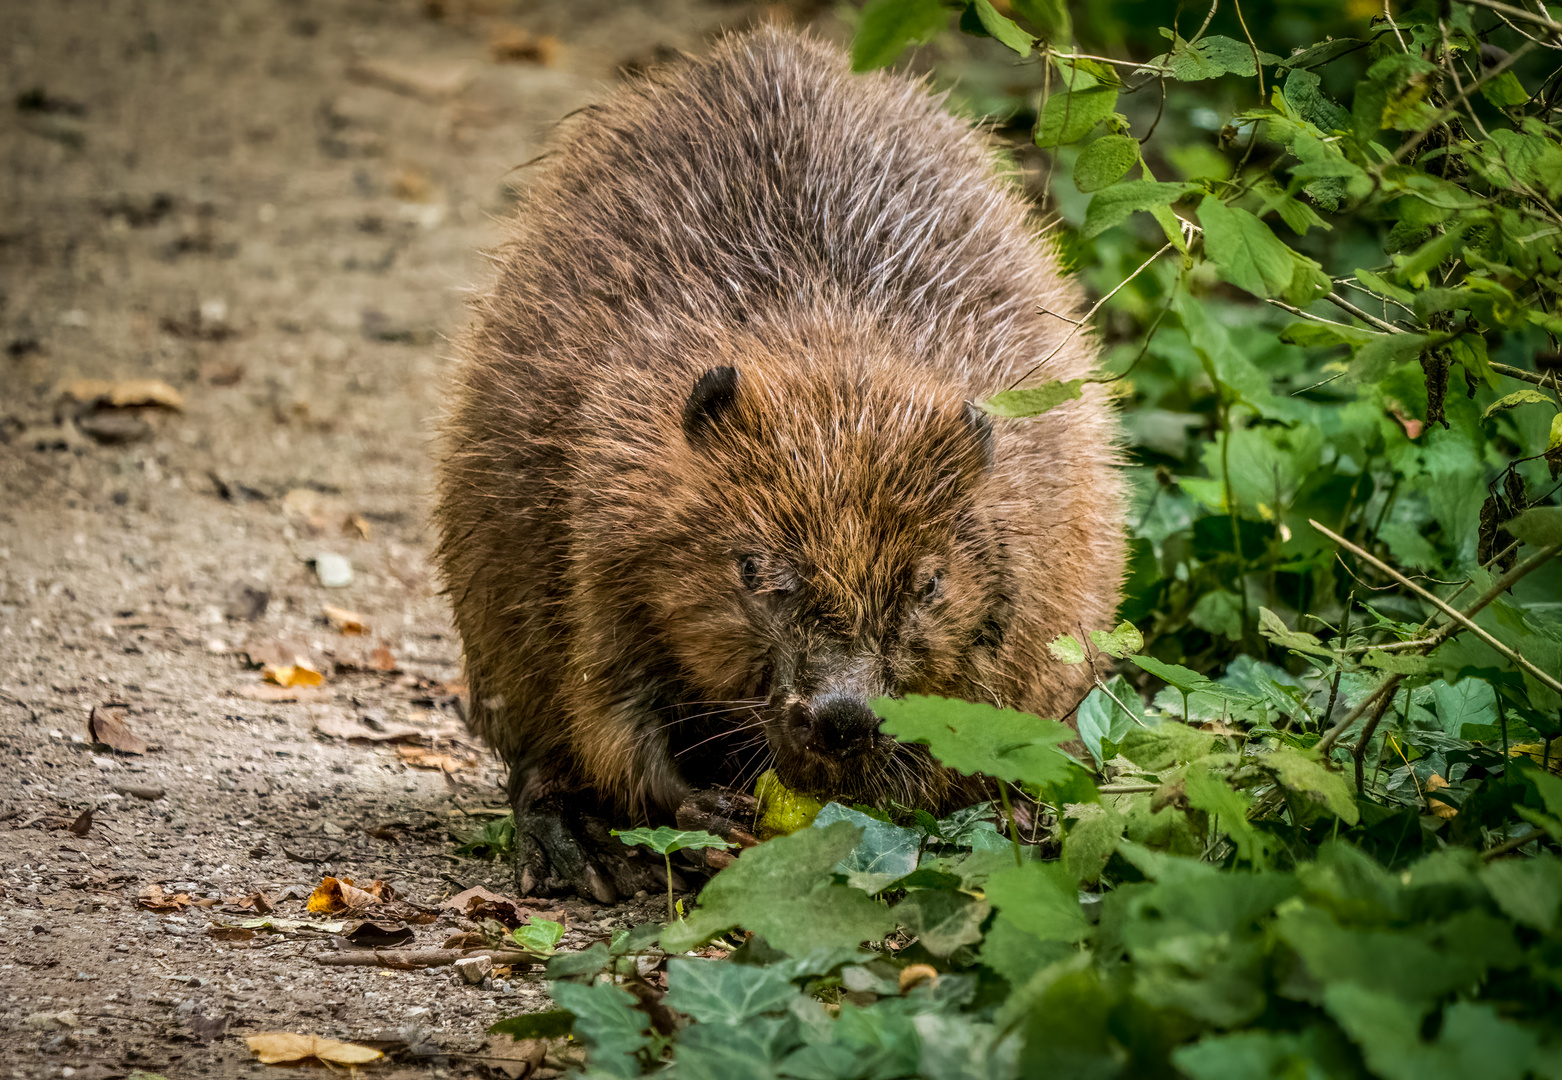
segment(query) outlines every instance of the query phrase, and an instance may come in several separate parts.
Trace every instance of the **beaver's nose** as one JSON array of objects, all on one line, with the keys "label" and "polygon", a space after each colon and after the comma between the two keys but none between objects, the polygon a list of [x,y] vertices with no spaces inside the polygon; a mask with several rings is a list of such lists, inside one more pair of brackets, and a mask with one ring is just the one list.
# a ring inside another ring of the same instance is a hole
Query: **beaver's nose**
[{"label": "beaver's nose", "polygon": [[804,746],[818,753],[844,755],[860,751],[871,745],[880,721],[862,697],[846,693],[828,693],[809,701],[795,701],[788,710],[787,723],[793,733]]}]

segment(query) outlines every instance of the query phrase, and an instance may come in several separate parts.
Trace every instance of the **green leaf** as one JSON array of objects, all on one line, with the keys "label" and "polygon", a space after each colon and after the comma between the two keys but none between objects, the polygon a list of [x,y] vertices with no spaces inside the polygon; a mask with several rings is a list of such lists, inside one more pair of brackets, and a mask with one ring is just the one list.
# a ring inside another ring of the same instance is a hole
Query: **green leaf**
[{"label": "green leaf", "polygon": [[[1180,81],[1200,81],[1232,74],[1255,76],[1257,71],[1254,49],[1246,43],[1221,35],[1210,35],[1190,44],[1178,37],[1172,51],[1156,58],[1146,65],[1145,71],[1162,72]],[[1279,57],[1261,51],[1257,54],[1260,62],[1269,65],[1279,63]]]},{"label": "green leaf", "polygon": [[1349,825],[1355,825],[1361,818],[1352,787],[1340,773],[1330,771],[1320,760],[1300,750],[1285,745],[1257,759],[1274,773],[1283,786],[1322,803],[1334,815]]},{"label": "green leaf", "polygon": [[1342,37],[1330,39],[1301,50],[1279,61],[1279,67],[1286,68],[1310,69],[1322,66],[1344,55],[1362,49],[1369,44],[1365,40]]},{"label": "green leaf", "polygon": [[575,1021],[574,1014],[567,1010],[559,1009],[544,1012],[527,1014],[500,1021],[486,1029],[491,1033],[511,1035],[514,1039],[546,1039],[561,1038],[571,1034]]},{"label": "green leaf", "polygon": [[1210,679],[1181,665],[1171,664],[1144,655],[1135,655],[1127,658],[1143,670],[1169,684],[1184,694],[1200,692],[1221,693],[1221,687]]},{"label": "green leaf", "polygon": [[594,1071],[612,1077],[637,1077],[642,1074],[638,1054],[650,1042],[646,1015],[633,1008],[634,997],[626,990],[610,983],[581,984],[566,982],[553,982],[548,989],[557,1004],[575,1016],[574,1032],[592,1052],[591,1063]]},{"label": "green leaf", "polygon": [[1511,535],[1525,543],[1537,548],[1547,548],[1562,542],[1562,507],[1534,507],[1527,510],[1503,526]]},{"label": "green leaf", "polygon": [[519,927],[512,931],[512,938],[524,949],[540,957],[547,957],[553,955],[555,948],[565,931],[565,927],[560,923],[533,916],[528,925]]},{"label": "green leaf", "polygon": [[996,873],[987,881],[985,896],[1004,918],[1040,940],[1073,943],[1086,939],[1092,929],[1079,904],[1078,879],[1061,863],[1028,862]]},{"label": "green leaf", "polygon": [[664,999],[666,1004],[702,1023],[739,1024],[765,1013],[784,1010],[802,995],[784,973],[772,967],[740,965],[725,961],[679,958],[670,958],[667,964],[667,993]]},{"label": "green leaf", "polygon": [[942,0],[871,0],[865,5],[851,48],[852,70],[862,72],[885,66],[893,62],[908,45],[924,43],[947,24],[949,13]]},{"label": "green leaf", "polygon": [[1077,738],[1074,730],[1059,722],[984,704],[918,695],[909,695],[900,699],[876,699],[871,705],[883,719],[882,729],[903,742],[924,743],[943,764],[968,775],[983,774],[999,779],[1042,786],[1065,782],[1080,767],[1056,748]]},{"label": "green leaf", "polygon": [[1139,141],[1126,135],[1109,134],[1095,140],[1084,147],[1074,164],[1073,181],[1080,192],[1091,193],[1118,183],[1140,159]]},{"label": "green leaf", "polygon": [[1540,1048],[1536,1032],[1500,1017],[1492,1005],[1458,1001],[1447,1008],[1435,1041],[1423,1042],[1421,1032],[1425,1008],[1354,984],[1331,985],[1324,997],[1328,1011],[1360,1046],[1369,1068],[1385,1080],[1467,1080],[1478,1075],[1483,1080],[1522,1080]]},{"label": "green leaf", "polygon": [[1250,1030],[1207,1036],[1194,1045],[1181,1046],[1172,1052],[1171,1058],[1178,1070],[1194,1080],[1249,1080],[1253,1078],[1294,1078],[1298,1080],[1326,1080],[1329,1074],[1323,1065],[1311,1056],[1305,1039],[1296,1033],[1281,1031]]},{"label": "green leaf", "polygon": [[1363,385],[1380,382],[1396,368],[1417,359],[1427,346],[1428,336],[1419,333],[1377,334],[1373,340],[1357,350],[1352,360],[1350,372],[1352,380]]},{"label": "green leaf", "polygon": [[1071,665],[1081,663],[1086,660],[1086,655],[1082,644],[1070,634],[1061,634],[1047,645],[1049,653],[1058,662]]},{"label": "green leaf", "polygon": [[1199,205],[1197,215],[1205,231],[1205,251],[1225,280],[1259,297],[1278,297],[1291,284],[1296,268],[1292,253],[1263,222],[1247,211],[1230,207],[1212,197],[1206,197]]},{"label": "green leaf", "polygon": [[598,941],[585,949],[574,952],[560,953],[555,952],[546,965],[546,973],[549,979],[554,980],[597,974],[611,961],[608,945]]},{"label": "green leaf", "polygon": [[[1099,764],[1103,763],[1103,742],[1121,743],[1128,731],[1143,724],[1141,703],[1137,691],[1121,676],[1116,676],[1107,683],[1105,691],[1098,687],[1089,694],[1076,710],[1076,724],[1081,740]],[[1128,712],[1138,708],[1139,713]]]},{"label": "green leaf", "polygon": [[1202,189],[1200,185],[1189,183],[1159,182],[1148,180],[1137,180],[1114,185],[1094,194],[1088,207],[1081,233],[1082,239],[1090,239],[1129,218],[1133,213],[1159,207],[1167,207],[1188,193]]},{"label": "green leaf", "polygon": [[880,939],[893,929],[894,921],[887,909],[856,888],[828,884],[838,863],[858,846],[862,831],[844,820],[822,828],[810,828],[751,847],[734,863],[714,876],[701,894],[696,911],[685,921],[664,929],[660,943],[667,952],[683,952],[738,925],[763,936],[772,947],[796,956],[821,947],[853,947],[864,941]]},{"label": "green leaf", "polygon": [[1499,412],[1517,407],[1524,404],[1545,404],[1556,410],[1556,402],[1551,396],[1535,389],[1525,388],[1509,394],[1492,403],[1482,414],[1482,421],[1489,420]]},{"label": "green leaf", "polygon": [[1122,621],[1112,632],[1098,631],[1090,631],[1089,637],[1098,650],[1107,655],[1120,659],[1130,656],[1143,648],[1144,642],[1143,636],[1132,622]]},{"label": "green leaf", "polygon": [[1096,882],[1111,856],[1116,851],[1127,823],[1122,815],[1110,807],[1099,804],[1087,804],[1079,809],[1083,817],[1067,831],[1063,846],[1063,858],[1070,874],[1079,880],[1088,883]]},{"label": "green leaf", "polygon": [[1291,630],[1274,612],[1264,606],[1259,608],[1259,630],[1260,634],[1281,648],[1316,656],[1329,657],[1335,655],[1314,634]]},{"label": "green leaf", "polygon": [[1065,0],[1011,0],[1010,7],[1013,12],[1026,20],[1039,31],[1041,37],[1049,41],[1066,42],[1071,34],[1071,23]]},{"label": "green leaf", "polygon": [[647,846],[657,854],[666,855],[689,849],[718,848],[733,848],[739,846],[705,831],[683,831],[664,826],[652,829],[642,827],[631,830],[613,830],[612,835],[618,837],[622,843],[631,846]]},{"label": "green leaf", "polygon": [[811,827],[820,829],[843,819],[862,829],[862,838],[853,850],[836,865],[835,872],[847,875],[849,885],[872,894],[916,869],[923,835],[918,829],[902,827],[876,819],[832,801],[820,810]]},{"label": "green leaf", "polygon": [[1480,93],[1489,103],[1500,108],[1516,108],[1527,104],[1531,97],[1513,71],[1506,71],[1495,78],[1487,81],[1480,86]]},{"label": "green leaf", "polygon": [[1089,380],[1083,379],[1073,379],[1065,381],[1049,381],[1033,387],[999,392],[981,404],[982,408],[992,415],[1010,418],[1034,417],[1045,413],[1067,401],[1081,398],[1081,387]]},{"label": "green leaf", "polygon": [[1504,912],[1516,921],[1548,934],[1558,927],[1562,910],[1562,860],[1546,853],[1535,858],[1510,857],[1493,862],[1480,868],[1480,879]]},{"label": "green leaf", "polygon": [[991,909],[989,902],[965,893],[949,889],[923,889],[912,892],[893,909],[893,913],[927,950],[936,956],[947,957],[961,946],[979,943],[983,936],[981,927]]},{"label": "green leaf", "polygon": [[993,6],[990,0],[972,0],[972,6],[982,27],[991,36],[1022,57],[1029,56],[1032,44],[1032,38],[1014,22],[998,12]]},{"label": "green leaf", "polygon": [[1118,94],[1117,88],[1109,86],[1100,86],[1069,92],[1054,93],[1048,96],[1041,109],[1034,138],[1035,143],[1039,148],[1048,149],[1079,142],[1100,122],[1115,113]]}]

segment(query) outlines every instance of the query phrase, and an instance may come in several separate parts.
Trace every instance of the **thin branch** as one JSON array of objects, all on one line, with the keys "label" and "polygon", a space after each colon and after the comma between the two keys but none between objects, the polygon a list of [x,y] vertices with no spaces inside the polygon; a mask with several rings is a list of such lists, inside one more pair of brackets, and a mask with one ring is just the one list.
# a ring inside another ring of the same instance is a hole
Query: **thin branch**
[{"label": "thin branch", "polygon": [[1012,381],[1004,390],[1012,390],[1048,363],[1061,352],[1100,309],[1114,296],[1136,278],[1162,255],[1173,247],[1169,242],[1147,259],[1131,274],[1110,291],[1094,303],[1051,352]]},{"label": "thin branch", "polygon": [[1355,784],[1358,795],[1363,794],[1365,783],[1364,755],[1377,728],[1395,699],[1396,694],[1390,693],[1381,698],[1371,719],[1364,728],[1353,751]]},{"label": "thin branch", "polygon": [[1464,2],[1490,10],[1509,17],[1543,27],[1556,37],[1562,40],[1562,25],[1548,16],[1493,0],[1464,0]]},{"label": "thin branch", "polygon": [[1562,385],[1559,381],[1556,373],[1540,374],[1496,362],[1489,362],[1489,367],[1499,374],[1536,385],[1553,389],[1562,389]]},{"label": "thin branch", "polygon": [[[1518,665],[1544,685],[1562,694],[1562,682],[1539,668],[1476,624],[1473,620],[1395,569],[1315,520],[1310,519],[1309,523],[1316,529],[1376,569],[1394,579],[1480,638],[1491,647]],[[1558,545],[1547,551],[1552,555],[1562,545]]]},{"label": "thin branch", "polygon": [[1401,328],[1369,314],[1355,305],[1339,297],[1331,292],[1323,297],[1327,301],[1363,321],[1387,333],[1399,334],[1407,332]]},{"label": "thin branch", "polygon": [[[1390,164],[1398,164],[1404,161],[1434,129],[1440,126],[1461,107],[1469,95],[1499,76],[1535,47],[1535,42],[1526,42],[1511,53],[1500,63],[1494,66],[1442,108],[1429,124],[1396,150]],[[1381,167],[1375,171],[1381,177]]]}]

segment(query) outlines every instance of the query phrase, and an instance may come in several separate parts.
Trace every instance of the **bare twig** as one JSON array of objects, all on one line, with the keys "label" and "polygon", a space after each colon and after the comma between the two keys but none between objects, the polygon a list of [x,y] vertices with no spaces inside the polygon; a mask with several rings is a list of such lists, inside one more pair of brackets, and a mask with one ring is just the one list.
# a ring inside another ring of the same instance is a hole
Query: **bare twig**
[{"label": "bare twig", "polygon": [[1553,389],[1562,389],[1562,385],[1555,372],[1543,375],[1496,362],[1489,362],[1489,367],[1499,374],[1536,385]]},{"label": "bare twig", "polygon": [[1363,310],[1331,292],[1322,298],[1359,319],[1387,333],[1398,334],[1407,332],[1401,328],[1369,314]]},{"label": "bare twig", "polygon": [[1538,681],[1557,692],[1562,694],[1562,681],[1542,670],[1472,621],[1470,617],[1454,608],[1431,592],[1361,548],[1315,520],[1310,520],[1310,525],[1376,569],[1392,578],[1440,610],[1445,615],[1479,637],[1488,645],[1521,667]]},{"label": "bare twig", "polygon": [[1525,21],[1548,30],[1554,36],[1562,40],[1562,24],[1552,19],[1548,15],[1532,12],[1526,9],[1499,2],[1495,0],[1464,0],[1466,2],[1521,21]]},{"label": "bare twig", "polygon": [[1372,717],[1364,728],[1353,751],[1355,780],[1358,795],[1364,793],[1364,754],[1378,726],[1394,700],[1396,694],[1390,693],[1381,697]]}]

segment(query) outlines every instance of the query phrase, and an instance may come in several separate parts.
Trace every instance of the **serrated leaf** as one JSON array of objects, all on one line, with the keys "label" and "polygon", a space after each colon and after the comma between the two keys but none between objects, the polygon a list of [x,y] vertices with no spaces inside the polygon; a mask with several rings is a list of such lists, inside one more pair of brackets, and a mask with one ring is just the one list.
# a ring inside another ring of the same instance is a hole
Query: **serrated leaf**
[{"label": "serrated leaf", "polygon": [[981,404],[982,408],[992,415],[1009,418],[1023,418],[1041,415],[1065,402],[1081,398],[1081,389],[1088,379],[1073,379],[1065,381],[1051,381],[1032,387],[999,392]]},{"label": "serrated leaf", "polygon": [[1562,860],[1548,853],[1532,859],[1517,857],[1499,860],[1482,867],[1479,873],[1480,879],[1502,910],[1516,921],[1546,933],[1556,930],[1562,918]]},{"label": "serrated leaf", "polygon": [[627,990],[610,983],[583,984],[566,982],[550,983],[549,991],[555,1002],[575,1017],[573,1031],[592,1051],[591,1060],[593,1071],[616,1077],[639,1077],[641,1070],[637,1055],[649,1042],[647,1017],[633,1007],[634,998]]},{"label": "serrated leaf", "polygon": [[982,774],[1009,781],[1044,786],[1067,782],[1080,767],[1056,748],[1077,738],[1073,729],[1057,721],[983,704],[910,694],[902,699],[877,699],[871,705],[883,719],[882,729],[903,742],[924,743],[942,763],[967,775]]},{"label": "serrated leaf", "polygon": [[1536,548],[1546,548],[1562,542],[1562,507],[1535,507],[1525,511],[1517,517],[1505,523],[1503,528],[1516,538]]},{"label": "serrated leaf", "polygon": [[1536,389],[1525,388],[1504,396],[1491,404],[1482,414],[1482,421],[1489,420],[1497,413],[1531,403],[1548,405],[1555,411],[1557,402],[1550,396]]},{"label": "serrated leaf", "polygon": [[1074,165],[1073,178],[1076,188],[1083,193],[1092,193],[1117,183],[1140,159],[1139,141],[1126,135],[1109,134],[1095,140],[1084,147]]},{"label": "serrated leaf", "polygon": [[1204,229],[1205,252],[1225,280],[1261,298],[1278,297],[1291,285],[1297,265],[1292,253],[1263,222],[1248,211],[1227,206],[1214,197],[1207,197],[1198,205],[1197,216]]},{"label": "serrated leaf", "polygon": [[1317,656],[1332,657],[1334,653],[1322,644],[1319,638],[1309,633],[1291,630],[1273,611],[1265,607],[1259,607],[1259,631],[1261,635],[1282,648]]},{"label": "serrated leaf", "polygon": [[523,948],[539,957],[551,956],[565,931],[565,927],[560,923],[533,916],[528,925],[518,927],[512,931],[511,937]]},{"label": "serrated leaf", "polygon": [[1330,771],[1318,759],[1292,747],[1283,746],[1258,759],[1275,774],[1282,785],[1289,789],[1306,795],[1325,805],[1335,816],[1349,825],[1357,824],[1360,816],[1352,787],[1340,773]]},{"label": "serrated leaf", "polygon": [[854,947],[864,941],[878,940],[893,929],[894,921],[885,906],[870,899],[863,891],[845,886],[824,884],[832,878],[835,866],[859,844],[862,831],[844,820],[822,828],[807,828],[748,849],[737,861],[714,876],[700,895],[697,907],[687,920],[665,928],[660,943],[667,952],[682,952],[737,925],[762,935],[772,947],[795,956],[823,947]]},{"label": "serrated leaf", "polygon": [[1116,107],[1118,92],[1114,86],[1099,86],[1094,88],[1050,94],[1041,109],[1034,138],[1035,144],[1040,148],[1047,149],[1079,142],[1100,122],[1113,114]]},{"label": "serrated leaf", "polygon": [[985,890],[986,897],[1002,916],[1018,927],[1042,940],[1075,943],[1089,936],[1091,928],[1080,906],[1077,878],[1061,863],[1028,862],[996,873],[988,880]]},{"label": "serrated leaf", "polygon": [[941,0],[871,0],[864,6],[851,48],[852,70],[862,72],[885,66],[893,62],[908,45],[924,43],[947,24],[950,13]]},{"label": "serrated leaf", "polygon": [[1122,621],[1112,632],[1098,631],[1091,631],[1088,636],[1099,651],[1115,658],[1121,659],[1138,652],[1144,645],[1143,636],[1132,622]]},{"label": "serrated leaf", "polygon": [[1081,231],[1081,238],[1090,239],[1129,218],[1133,213],[1159,207],[1168,207],[1186,194],[1202,189],[1196,184],[1138,180],[1116,184],[1094,194],[1088,207]]},{"label": "serrated leaf", "polygon": [[1087,659],[1082,643],[1070,634],[1061,634],[1050,642],[1047,647],[1050,655],[1058,662],[1071,665],[1081,663]]},{"label": "serrated leaf", "polygon": [[1513,71],[1505,71],[1495,78],[1483,82],[1480,87],[1480,93],[1489,103],[1500,108],[1515,108],[1528,103],[1531,97]]},{"label": "serrated leaf", "polygon": [[1095,883],[1121,841],[1127,820],[1113,808],[1099,804],[1088,804],[1081,811],[1085,816],[1069,829],[1063,842],[1063,858],[1070,874],[1084,883]]}]

